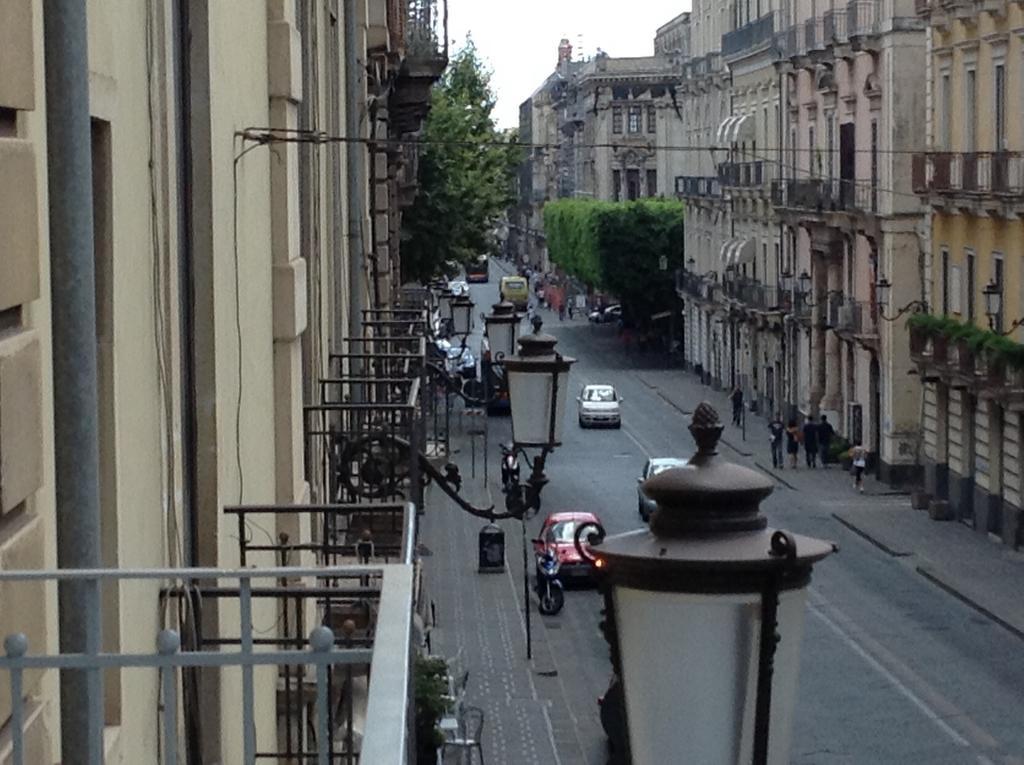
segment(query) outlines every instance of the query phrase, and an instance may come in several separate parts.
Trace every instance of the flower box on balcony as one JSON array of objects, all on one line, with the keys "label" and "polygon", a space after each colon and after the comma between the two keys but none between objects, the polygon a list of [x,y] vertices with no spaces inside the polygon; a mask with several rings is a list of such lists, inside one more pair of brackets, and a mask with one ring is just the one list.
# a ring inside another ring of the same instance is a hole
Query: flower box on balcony
[{"label": "flower box on balcony", "polygon": [[944,335],[936,335],[930,338],[930,344],[932,361],[937,364],[945,364],[948,359],[948,348],[949,338]]},{"label": "flower box on balcony", "polygon": [[958,371],[962,374],[972,376],[975,374],[975,352],[969,341],[963,338],[956,339],[956,354]]},{"label": "flower box on balcony", "polygon": [[922,356],[926,353],[929,337],[927,332],[922,328],[912,325],[909,327],[910,341],[910,353],[916,357]]}]

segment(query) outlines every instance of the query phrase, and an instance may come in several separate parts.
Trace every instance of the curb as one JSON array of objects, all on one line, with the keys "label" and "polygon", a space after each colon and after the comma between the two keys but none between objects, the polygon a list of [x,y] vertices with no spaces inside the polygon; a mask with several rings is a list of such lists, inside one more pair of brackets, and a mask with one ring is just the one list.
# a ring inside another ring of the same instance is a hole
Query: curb
[{"label": "curb", "polygon": [[933,570],[926,566],[920,565],[915,567],[915,571],[931,583],[1006,630],[1019,639],[1024,640],[1024,630],[1002,618],[986,607],[945,580]]},{"label": "curb", "polygon": [[893,549],[856,525],[851,521],[841,516],[837,513],[831,513],[832,517],[843,526],[863,539],[892,557],[897,558],[909,557],[915,554],[911,551],[898,551]]}]

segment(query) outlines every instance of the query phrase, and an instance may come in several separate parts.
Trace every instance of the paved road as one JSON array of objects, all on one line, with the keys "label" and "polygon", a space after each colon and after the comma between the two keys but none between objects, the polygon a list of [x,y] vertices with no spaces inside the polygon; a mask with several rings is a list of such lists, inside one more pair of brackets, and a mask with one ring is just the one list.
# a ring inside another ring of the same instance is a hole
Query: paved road
[{"label": "paved road", "polygon": [[[816,568],[805,635],[792,755],[793,763],[1024,763],[1024,642],[915,573],[897,556],[888,555],[838,522],[832,514],[846,506],[873,503],[881,508],[906,502],[899,496],[837,497],[835,492],[794,491],[780,484],[763,506],[772,525],[837,541],[843,549]],[[532,619],[539,628],[535,661],[528,666],[521,647],[522,623],[517,610],[504,610],[493,633],[470,620],[441,634],[451,650],[461,647],[467,662],[489,642],[499,641],[502,660],[524,686],[505,696],[510,715],[488,746],[488,762],[604,763],[605,751],[595,701],[608,680],[607,648],[597,632],[600,602],[596,592],[569,591],[565,610],[556,618]],[[562,323],[548,313],[546,329],[559,337],[559,351],[579,359],[572,372],[570,394],[587,382],[612,382],[625,399],[622,430],[578,430],[574,418],[567,420],[564,446],[549,458],[544,512],[566,509],[594,510],[612,534],[637,527],[636,478],[647,455],[690,455],[694,450],[684,406],[670,404],[642,373],[644,359],[621,351],[612,327],[592,327],[580,321]],[[467,577],[466,591],[484,598],[489,609],[521,602],[518,530],[509,525],[511,566],[507,580],[482,592],[465,566],[455,567]],[[490,455],[495,466],[498,442],[508,439],[508,421],[489,420]],[[478,523],[453,513],[445,517],[465,535],[460,545],[473,545]],[[478,307],[488,306],[497,298],[494,282],[472,288]],[[438,598],[440,612],[462,612],[447,591]],[[699,403],[699,387],[679,373],[679,387],[693,392],[692,405]],[[512,748],[518,736],[531,738],[530,758]],[[493,717],[503,717],[501,693],[488,701]],[[754,465],[743,453],[725,451],[728,458]],[[468,476],[466,448],[456,459]],[[480,474],[470,490],[485,495]]]}]

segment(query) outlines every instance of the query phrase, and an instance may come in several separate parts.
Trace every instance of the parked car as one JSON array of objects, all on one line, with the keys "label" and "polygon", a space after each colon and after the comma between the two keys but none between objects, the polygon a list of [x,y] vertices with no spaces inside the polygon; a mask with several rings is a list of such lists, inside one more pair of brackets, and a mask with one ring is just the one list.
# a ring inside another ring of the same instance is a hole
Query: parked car
[{"label": "parked car", "polygon": [[638,506],[639,515],[644,522],[648,522],[656,507],[656,503],[644,492],[643,485],[646,480],[670,468],[681,467],[687,465],[687,460],[673,457],[659,457],[648,459],[643,468],[641,475],[637,480]]},{"label": "parked car", "polygon": [[453,295],[458,296],[469,295],[469,286],[467,282],[463,280],[453,280],[448,283],[449,290]]},{"label": "parked car", "polygon": [[621,414],[620,405],[622,401],[613,386],[605,384],[590,384],[583,387],[580,394],[577,398],[579,427],[584,427],[606,425],[617,428],[621,426]]},{"label": "parked car", "polygon": [[588,320],[593,323],[612,323],[617,321],[621,318],[622,312],[621,305],[613,305],[600,309],[596,309],[588,314]]},{"label": "parked car", "polygon": [[553,549],[560,563],[559,576],[562,581],[588,579],[592,574],[592,565],[579,555],[574,541],[577,528],[586,524],[602,525],[595,514],[587,512],[568,511],[551,513],[545,519],[537,538],[533,540],[535,553],[540,554],[546,549]]}]

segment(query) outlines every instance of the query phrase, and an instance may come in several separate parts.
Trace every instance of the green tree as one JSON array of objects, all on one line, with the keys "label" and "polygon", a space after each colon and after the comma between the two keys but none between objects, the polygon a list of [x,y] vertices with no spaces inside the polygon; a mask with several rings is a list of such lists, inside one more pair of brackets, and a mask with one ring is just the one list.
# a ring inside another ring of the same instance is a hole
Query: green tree
[{"label": "green tree", "polygon": [[683,265],[683,242],[684,208],[678,200],[646,199],[629,202],[609,202],[567,199],[550,202],[544,208],[545,231],[551,259],[567,272],[591,286],[607,291],[619,298],[628,317],[640,326],[645,326],[653,315],[672,308],[674,301],[673,271]]},{"label": "green tree", "polygon": [[402,276],[405,281],[426,281],[446,271],[448,263],[465,264],[482,255],[497,252],[497,243],[493,231],[502,214],[514,201],[514,179],[520,157],[515,134],[498,131],[492,117],[496,99],[490,87],[490,75],[479,58],[474,43],[470,39],[454,57],[440,83],[433,91],[431,110],[424,126],[418,169],[419,191],[413,204],[403,217],[402,246]]}]

